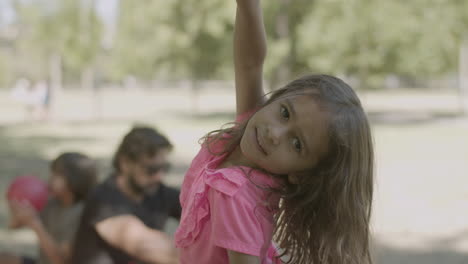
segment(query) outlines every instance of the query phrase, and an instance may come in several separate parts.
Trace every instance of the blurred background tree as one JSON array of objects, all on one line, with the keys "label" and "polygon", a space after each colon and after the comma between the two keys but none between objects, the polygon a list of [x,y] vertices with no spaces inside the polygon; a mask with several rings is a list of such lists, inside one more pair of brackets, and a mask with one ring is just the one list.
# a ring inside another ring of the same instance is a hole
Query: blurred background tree
[{"label": "blurred background tree", "polygon": [[[12,10],[13,18],[0,24],[0,83],[7,87],[16,79],[22,76],[34,79],[49,78],[58,90],[64,82],[68,86],[80,86],[84,89],[92,88],[97,74],[99,82],[122,83],[130,77],[149,87],[154,80],[190,80],[195,92],[199,80],[216,79],[232,79],[232,35],[235,7],[234,1],[211,0],[164,1],[160,0],[115,0],[118,6],[109,27],[103,23],[103,15],[96,8],[98,1],[84,0],[6,0],[0,8]],[[392,76],[415,83],[457,75],[462,39],[467,35],[468,21],[468,3],[463,0],[444,1],[440,0],[389,1],[379,0],[280,0],[276,1],[263,1],[266,27],[268,32],[269,52],[265,69],[267,83],[274,88],[283,84],[290,78],[309,72],[324,72],[354,79],[360,88],[382,88],[388,77]],[[18,32],[12,37],[6,33],[12,31]]]}]

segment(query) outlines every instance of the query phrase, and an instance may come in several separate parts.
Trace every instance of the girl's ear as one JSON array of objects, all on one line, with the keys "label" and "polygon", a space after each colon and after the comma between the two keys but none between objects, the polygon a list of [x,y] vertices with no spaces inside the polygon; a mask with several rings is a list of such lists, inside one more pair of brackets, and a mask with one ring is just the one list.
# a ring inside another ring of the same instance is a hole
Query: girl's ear
[{"label": "girl's ear", "polygon": [[299,182],[299,175],[294,173],[292,173],[288,175],[288,179],[289,183],[294,184],[298,184]]}]

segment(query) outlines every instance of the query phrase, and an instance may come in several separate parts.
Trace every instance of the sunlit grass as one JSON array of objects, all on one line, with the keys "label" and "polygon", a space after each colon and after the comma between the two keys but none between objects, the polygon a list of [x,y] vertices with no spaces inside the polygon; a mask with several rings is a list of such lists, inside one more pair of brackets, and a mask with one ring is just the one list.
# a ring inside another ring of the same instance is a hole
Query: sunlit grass
[{"label": "sunlit grass", "polygon": [[[400,92],[386,93],[380,92],[363,94],[362,99],[371,116],[375,140],[377,165],[373,233],[377,242],[396,248],[431,249],[439,242],[468,230],[468,149],[468,119],[456,115],[459,106],[455,94],[446,91],[442,93]],[[31,172],[47,178],[47,161],[64,151],[75,150],[89,154],[99,160],[102,178],[110,171],[110,159],[122,137],[134,124],[143,123],[158,127],[175,145],[172,159],[176,169],[166,179],[169,184],[178,186],[182,181],[183,174],[199,147],[198,138],[232,120],[234,113],[234,95],[226,90],[203,90],[197,100],[197,111],[195,112],[188,90],[173,90],[164,89],[151,92],[105,91],[100,95],[100,106],[95,108],[97,100],[89,93],[71,92],[62,95],[62,99],[55,107],[54,120],[47,122],[23,123],[24,110],[19,104],[10,101],[6,95],[0,93],[0,160],[1,186],[0,191],[4,192],[7,182],[15,175]],[[16,241],[28,252],[25,240],[34,238],[26,233],[8,232],[0,226],[0,249],[11,248],[6,241]],[[465,238],[448,246],[453,250],[468,253]],[[0,223],[5,223],[6,213],[4,199],[0,204]],[[92,111],[99,109],[99,115]]]}]

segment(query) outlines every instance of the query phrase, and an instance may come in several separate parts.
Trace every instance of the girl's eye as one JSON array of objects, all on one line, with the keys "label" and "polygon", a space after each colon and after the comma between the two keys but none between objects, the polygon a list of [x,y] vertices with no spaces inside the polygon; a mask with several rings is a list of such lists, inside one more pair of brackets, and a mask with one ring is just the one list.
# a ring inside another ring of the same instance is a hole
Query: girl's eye
[{"label": "girl's eye", "polygon": [[295,150],[298,152],[300,152],[302,149],[302,145],[299,139],[295,138],[294,138],[292,142]]},{"label": "girl's eye", "polygon": [[281,106],[280,111],[280,113],[282,117],[283,118],[287,120],[289,119],[289,116],[290,118],[289,112],[287,108],[283,106]]}]

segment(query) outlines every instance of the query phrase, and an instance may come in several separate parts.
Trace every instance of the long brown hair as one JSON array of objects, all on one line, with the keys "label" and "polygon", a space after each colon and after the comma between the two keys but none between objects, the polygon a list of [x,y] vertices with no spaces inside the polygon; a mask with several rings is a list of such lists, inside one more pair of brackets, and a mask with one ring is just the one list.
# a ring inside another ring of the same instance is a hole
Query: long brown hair
[{"label": "long brown hair", "polygon": [[[282,198],[276,213],[275,239],[282,251],[281,257],[289,263],[308,264],[363,264],[372,263],[370,252],[370,235],[369,226],[371,213],[373,190],[373,143],[369,124],[359,99],[351,87],[338,78],[327,75],[310,75],[295,80],[273,93],[263,106],[287,95],[312,92],[329,114],[328,138],[329,151],[312,170],[302,173],[297,184],[280,181],[284,184],[279,190]],[[204,138],[204,143],[210,144],[222,140],[227,141],[224,150],[220,154],[232,151],[238,145],[246,127],[247,121],[240,124],[210,132]]]},{"label": "long brown hair", "polygon": [[87,156],[77,152],[64,152],[51,162],[50,167],[52,171],[59,173],[64,177],[67,184],[74,196],[75,202],[79,202],[86,199],[87,196],[95,185],[97,180],[97,169],[96,162]]}]

